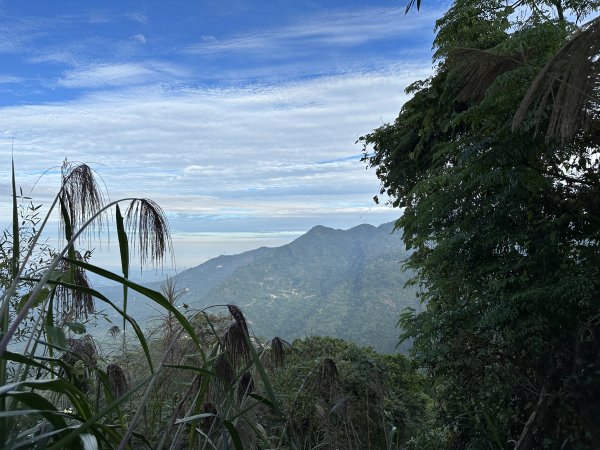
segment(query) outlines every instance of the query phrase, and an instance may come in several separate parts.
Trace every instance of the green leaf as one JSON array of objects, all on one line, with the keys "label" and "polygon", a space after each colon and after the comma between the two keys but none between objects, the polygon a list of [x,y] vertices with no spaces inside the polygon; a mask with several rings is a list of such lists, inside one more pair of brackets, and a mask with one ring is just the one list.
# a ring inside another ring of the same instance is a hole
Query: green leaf
[{"label": "green leaf", "polygon": [[57,428],[64,428],[67,426],[62,416],[62,415],[50,401],[39,394],[34,392],[12,392],[10,396],[25,405],[36,410],[38,414],[42,416]]},{"label": "green leaf", "polygon": [[14,159],[12,159],[12,216],[13,222],[12,226],[13,230],[12,257],[12,276],[13,278],[17,276],[19,269],[20,246],[19,237],[19,222],[18,215],[17,198],[16,183],[14,163]]},{"label": "green leaf", "polygon": [[223,420],[223,423],[232,439],[234,445],[236,449],[237,450],[244,450],[241,439],[238,432],[235,427],[232,423],[226,420]]},{"label": "green leaf", "polygon": [[[116,222],[119,247],[123,277],[127,279],[129,278],[129,251],[128,240],[124,224],[124,220],[118,204],[116,206]],[[123,309],[126,314],[127,311],[127,286],[123,284]],[[124,332],[126,323],[124,319],[123,324],[123,330]]]},{"label": "green leaf", "polygon": [[[46,288],[45,288],[40,291],[40,292],[31,307],[34,308],[38,306],[47,298],[50,293],[50,289]],[[21,310],[29,299],[29,297],[31,293],[29,293],[22,296],[17,306],[17,312],[21,311]]]},{"label": "green leaf", "polygon": [[76,334],[85,334],[86,332],[86,328],[83,324],[79,323],[69,322],[64,322],[64,325],[68,327],[70,330]]},{"label": "green leaf", "polygon": [[[15,353],[9,351],[5,351],[0,358],[10,361],[16,362],[27,366],[31,366],[40,368],[40,369],[52,372],[54,375],[58,376],[58,372],[54,372],[51,368],[39,362],[28,356]],[[56,363],[60,363],[60,360],[55,358],[48,358],[36,357],[39,359],[47,360]]]},{"label": "green leaf", "polygon": [[[177,308],[170,303],[161,293],[145,287],[131,281],[99,267],[81,261],[65,258],[70,263],[83,268],[88,271],[94,273],[108,279],[125,285],[137,292],[147,297],[168,311],[172,313],[182,327],[187,333],[194,343],[199,351],[203,361],[207,361],[199,338],[193,327]],[[106,297],[102,296],[106,301]]]},{"label": "green leaf", "polygon": [[135,320],[129,316],[105,296],[99,292],[93,289],[58,281],[49,280],[50,284],[63,286],[67,288],[80,291],[84,293],[87,293],[110,305],[113,309],[123,317],[131,324],[143,350],[149,365],[150,370],[153,371],[153,366],[147,342],[141,329]]},{"label": "green leaf", "polygon": [[66,349],[68,345],[64,331],[59,327],[47,325],[46,328],[46,333],[48,337],[49,342],[55,346]]}]

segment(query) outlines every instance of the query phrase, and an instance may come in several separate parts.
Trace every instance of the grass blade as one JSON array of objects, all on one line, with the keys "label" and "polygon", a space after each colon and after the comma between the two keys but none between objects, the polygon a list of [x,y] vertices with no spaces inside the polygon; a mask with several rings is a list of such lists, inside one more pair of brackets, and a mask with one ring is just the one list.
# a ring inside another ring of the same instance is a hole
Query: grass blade
[{"label": "grass blade", "polygon": [[[118,203],[116,206],[116,223],[119,247],[123,277],[127,279],[129,278],[129,248],[127,235],[125,229],[123,216],[122,215]],[[126,285],[123,285],[123,311],[127,313],[127,297],[128,289]],[[125,318],[123,321],[123,331],[125,331],[126,323]]]},{"label": "grass blade", "polygon": [[126,285],[133,290],[143,295],[157,303],[157,304],[173,314],[182,327],[196,345],[204,363],[207,361],[199,338],[193,327],[180,311],[167,300],[161,293],[142,286],[104,269],[81,261],[66,259],[71,263],[103,277]]}]

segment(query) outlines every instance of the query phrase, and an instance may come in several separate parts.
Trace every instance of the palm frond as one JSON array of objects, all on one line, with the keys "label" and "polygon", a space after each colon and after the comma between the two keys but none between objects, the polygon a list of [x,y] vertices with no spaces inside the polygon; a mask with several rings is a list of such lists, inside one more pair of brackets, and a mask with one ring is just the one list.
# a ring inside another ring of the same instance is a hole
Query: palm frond
[{"label": "palm frond", "polygon": [[550,110],[546,132],[546,140],[557,139],[563,142],[571,139],[580,131],[586,132],[598,125],[598,112],[600,105],[598,93],[600,85],[599,67],[600,47],[600,16],[584,25],[545,65],[531,85],[521,103],[513,119],[513,129],[517,129],[523,122],[528,112],[532,111],[537,128],[545,121],[548,109]]},{"label": "palm frond", "polygon": [[448,60],[453,63],[454,67],[460,74],[465,83],[463,88],[458,95],[457,100],[463,102],[472,101],[477,102],[483,99],[487,90],[496,79],[501,75],[522,66],[526,60],[526,52],[510,55],[504,55],[485,50],[469,48],[456,48],[449,51]]}]

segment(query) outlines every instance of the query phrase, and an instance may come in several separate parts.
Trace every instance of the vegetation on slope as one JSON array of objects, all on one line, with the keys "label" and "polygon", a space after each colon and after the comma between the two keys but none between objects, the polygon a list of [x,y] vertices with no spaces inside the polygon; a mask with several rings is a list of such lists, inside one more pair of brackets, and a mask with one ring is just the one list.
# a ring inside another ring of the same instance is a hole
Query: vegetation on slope
[{"label": "vegetation on slope", "polygon": [[414,249],[409,262],[424,289],[421,298],[429,306],[420,314],[405,314],[402,319],[405,337],[414,338],[413,353],[434,384],[440,403],[439,430],[451,430],[452,437],[445,448],[596,448],[600,437],[600,360],[600,177],[599,89],[600,19],[582,25],[569,22],[570,17],[579,20],[599,7],[599,1],[536,1],[518,2],[457,0],[436,24],[435,55],[438,70],[429,79],[416,82],[406,90],[413,94],[394,123],[382,126],[361,140],[365,143],[364,161],[375,168],[384,192],[405,212],[398,221],[408,247]]}]

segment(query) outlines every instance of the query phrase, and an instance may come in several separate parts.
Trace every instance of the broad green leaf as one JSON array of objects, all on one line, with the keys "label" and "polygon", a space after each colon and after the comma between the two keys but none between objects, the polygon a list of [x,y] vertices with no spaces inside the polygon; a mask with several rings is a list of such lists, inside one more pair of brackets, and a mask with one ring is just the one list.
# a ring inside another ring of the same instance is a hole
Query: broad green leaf
[{"label": "broad green leaf", "polygon": [[58,347],[63,348],[67,348],[68,345],[64,331],[60,327],[52,326],[47,325],[45,329],[50,343]]},{"label": "broad green leaf", "polygon": [[62,415],[50,401],[38,393],[32,392],[11,392],[9,396],[29,407],[39,411],[39,414],[51,423],[57,428],[63,428],[67,426]]}]

